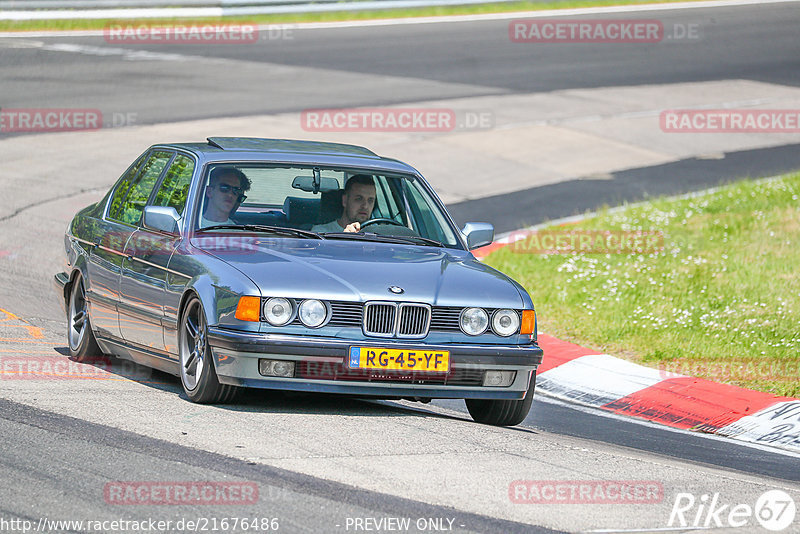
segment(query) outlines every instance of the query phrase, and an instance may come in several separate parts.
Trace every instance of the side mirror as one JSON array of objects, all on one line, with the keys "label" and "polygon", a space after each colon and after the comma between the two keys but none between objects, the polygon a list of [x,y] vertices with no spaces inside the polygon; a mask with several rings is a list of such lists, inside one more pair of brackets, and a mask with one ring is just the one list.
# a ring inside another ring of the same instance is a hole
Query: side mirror
[{"label": "side mirror", "polygon": [[467,241],[468,249],[472,250],[492,243],[494,236],[494,229],[493,224],[476,222],[467,222],[462,230],[462,231]]},{"label": "side mirror", "polygon": [[162,206],[145,206],[143,216],[143,226],[146,228],[171,234],[178,234],[179,222],[181,218],[175,208]]}]

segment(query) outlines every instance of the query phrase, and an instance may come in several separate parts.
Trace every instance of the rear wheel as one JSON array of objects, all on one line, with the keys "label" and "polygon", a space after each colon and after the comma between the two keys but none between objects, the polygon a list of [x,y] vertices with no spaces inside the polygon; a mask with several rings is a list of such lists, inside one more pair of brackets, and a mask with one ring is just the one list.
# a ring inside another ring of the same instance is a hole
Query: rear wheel
[{"label": "rear wheel", "polygon": [[513,426],[523,422],[530,410],[533,400],[536,381],[536,374],[535,370],[532,374],[528,390],[525,397],[520,400],[499,400],[467,399],[465,400],[467,408],[474,421],[479,423],[500,426]]},{"label": "rear wheel", "polygon": [[198,403],[221,403],[230,402],[239,390],[236,386],[220,384],[215,369],[207,339],[208,331],[205,315],[201,302],[197,297],[192,297],[187,304],[182,315],[179,330],[179,349],[181,377],[183,388],[190,401]]},{"label": "rear wheel", "polygon": [[102,357],[103,355],[97,343],[91,328],[89,313],[82,276],[78,275],[72,284],[67,309],[67,333],[70,355],[73,360],[80,362],[90,362]]}]

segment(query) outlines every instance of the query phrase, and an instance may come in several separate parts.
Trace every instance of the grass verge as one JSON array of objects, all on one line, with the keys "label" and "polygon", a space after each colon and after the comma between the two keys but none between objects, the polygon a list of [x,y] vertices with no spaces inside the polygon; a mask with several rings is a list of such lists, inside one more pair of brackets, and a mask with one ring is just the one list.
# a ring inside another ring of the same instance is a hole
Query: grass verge
[{"label": "grass verge", "polygon": [[607,209],[575,225],[556,227],[558,231],[573,235],[576,230],[661,231],[664,237],[663,251],[646,254],[543,254],[521,253],[522,247],[508,246],[489,255],[485,261],[518,280],[534,295],[541,331],[648,366],[782,395],[800,396],[800,173],[769,180],[738,182],[711,193],[685,199],[661,199],[611,212]]},{"label": "grass verge", "polygon": [[[663,3],[667,0],[564,0],[562,1],[530,1],[453,6],[428,7],[363,11],[344,11],[317,13],[296,13],[288,14],[256,15],[244,17],[208,18],[174,18],[126,20],[111,19],[85,20],[48,20],[10,21],[0,20],[0,31],[48,31],[93,30],[102,29],[110,24],[145,24],[157,26],[163,25],[204,23],[247,24],[276,24],[314,22],[327,22],[351,20],[364,20],[398,18],[514,12],[591,7]],[[669,0],[673,2],[686,2],[695,0]]]}]

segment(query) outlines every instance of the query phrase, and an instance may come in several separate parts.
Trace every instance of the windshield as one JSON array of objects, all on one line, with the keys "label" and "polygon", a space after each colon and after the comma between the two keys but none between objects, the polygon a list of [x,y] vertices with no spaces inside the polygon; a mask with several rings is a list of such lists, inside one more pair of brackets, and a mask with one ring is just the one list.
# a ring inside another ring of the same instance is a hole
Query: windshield
[{"label": "windshield", "polygon": [[353,232],[352,224],[357,222],[360,232],[385,236],[386,240],[460,248],[454,229],[420,179],[410,175],[375,174],[356,169],[327,169],[316,167],[278,167],[259,164],[217,164],[208,167],[194,228],[200,229],[223,225],[255,225],[311,231],[334,238],[342,238],[341,232]]}]

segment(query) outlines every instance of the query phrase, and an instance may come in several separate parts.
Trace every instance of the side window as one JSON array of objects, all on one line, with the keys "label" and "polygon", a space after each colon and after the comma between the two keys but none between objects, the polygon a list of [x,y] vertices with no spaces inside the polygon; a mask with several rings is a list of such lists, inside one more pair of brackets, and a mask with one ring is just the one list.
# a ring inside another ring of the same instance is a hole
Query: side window
[{"label": "side window", "polygon": [[160,206],[173,207],[181,215],[183,215],[190,186],[195,167],[194,161],[190,157],[182,155],[178,155],[170,167],[156,195],[153,205]]},{"label": "side window", "polygon": [[172,156],[171,152],[154,151],[143,165],[141,170],[135,180],[130,186],[124,199],[120,202],[118,210],[110,213],[111,218],[130,225],[138,225],[145,205],[158,179]]},{"label": "side window", "polygon": [[399,180],[396,178],[390,178],[382,176],[376,176],[376,204],[373,213],[373,217],[392,218],[406,224],[406,222],[402,216],[404,211],[399,208],[396,201],[394,188],[398,188]]},{"label": "side window", "polygon": [[148,154],[145,153],[132,165],[125,175],[121,177],[114,191],[109,210],[109,217],[113,219],[118,219],[122,202],[126,195],[137,174]]}]

